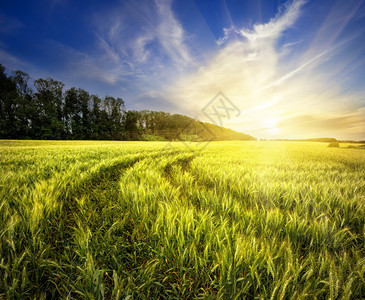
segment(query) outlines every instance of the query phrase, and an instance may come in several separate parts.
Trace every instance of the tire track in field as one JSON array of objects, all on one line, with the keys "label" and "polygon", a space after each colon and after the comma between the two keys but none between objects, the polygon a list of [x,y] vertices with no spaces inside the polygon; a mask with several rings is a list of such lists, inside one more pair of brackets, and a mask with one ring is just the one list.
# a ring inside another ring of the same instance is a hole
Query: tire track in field
[{"label": "tire track in field", "polygon": [[[9,261],[7,268],[22,274],[25,269],[30,285],[25,287],[30,295],[39,293],[42,289],[48,298],[60,297],[59,288],[56,283],[63,277],[67,280],[66,271],[75,271],[64,266],[71,265],[75,255],[67,256],[70,260],[65,259],[65,252],[70,251],[69,247],[73,229],[78,209],[78,202],[77,198],[81,196],[83,192],[89,190],[92,194],[92,189],[96,187],[103,181],[110,179],[117,180],[117,174],[136,162],[140,159],[142,155],[136,155],[114,160],[110,162],[103,161],[89,170],[81,173],[76,166],[66,174],[57,174],[52,178],[36,183],[34,188],[23,199],[21,215],[17,225],[29,229],[24,231],[23,235],[16,238],[14,251],[9,251],[9,260],[5,257],[5,261]],[[12,264],[9,262],[16,261],[10,257],[18,257],[20,262]],[[13,279],[8,276],[9,284]],[[67,297],[67,293],[61,296]]]},{"label": "tire track in field", "polygon": [[[114,238],[116,234],[122,241],[116,246],[120,251],[111,251],[110,257],[116,257],[115,259],[118,263],[110,265],[110,269],[117,274],[120,279],[120,285],[122,286],[126,284],[134,286],[130,289],[141,289],[141,293],[147,294],[152,292],[151,299],[155,297],[163,295],[166,291],[174,283],[163,279],[164,277],[175,278],[176,274],[173,270],[176,266],[172,269],[166,270],[162,267],[161,272],[154,270],[154,282],[146,284],[143,274],[150,268],[151,264],[155,265],[161,258],[162,253],[157,254],[163,242],[161,238],[156,232],[156,223],[160,223],[166,216],[166,212],[172,208],[177,209],[182,204],[189,204],[181,196],[179,189],[172,185],[165,177],[168,173],[175,165],[180,164],[187,167],[188,162],[196,157],[189,152],[179,151],[170,156],[160,156],[153,160],[142,161],[131,168],[126,175],[121,178],[121,184],[123,192],[120,204],[127,213],[127,217],[122,220],[115,222],[108,231]],[[173,220],[170,224],[173,226],[179,226]],[[123,297],[128,296],[127,292]]]},{"label": "tire track in field", "polygon": [[105,191],[110,191],[113,184],[119,188],[118,182],[121,175],[124,172],[128,169],[132,168],[135,164],[147,159],[152,159],[160,157],[161,153],[160,149],[152,152],[140,154],[140,153],[128,155],[122,159],[118,158],[111,162],[107,160],[93,167],[94,169],[88,174],[87,174],[78,182],[74,180],[61,197],[57,197],[62,207],[62,212],[57,213],[61,222],[72,217],[76,209],[80,206],[79,199],[92,196],[91,197],[94,203],[101,208],[102,203],[98,203],[97,195],[96,191],[100,191],[103,186]]},{"label": "tire track in field", "polygon": [[[4,257],[9,263],[13,261],[10,257],[22,257],[23,263],[19,263],[15,266],[8,265],[9,269],[16,268],[20,274],[27,269],[27,276],[31,283],[28,293],[33,294],[40,289],[44,290],[49,297],[59,294],[54,287],[61,277],[67,278],[68,271],[75,271],[76,267],[70,269],[65,266],[71,265],[76,253],[69,253],[66,260],[62,256],[71,249],[67,246],[74,237],[73,232],[77,225],[75,221],[80,215],[80,199],[86,197],[102,187],[107,189],[110,184],[118,182],[121,173],[143,159],[161,156],[161,151],[157,150],[146,153],[140,153],[128,155],[110,161],[106,159],[82,173],[76,166],[65,174],[57,173],[54,177],[37,182],[33,189],[18,200],[22,199],[18,222],[15,226],[20,226],[28,228],[25,232],[26,236],[17,237],[15,241],[16,247],[9,252],[9,258]],[[25,261],[33,261],[30,265]],[[8,277],[9,283],[13,281]],[[97,202],[97,198],[92,199]]]},{"label": "tire track in field", "polygon": [[[62,212],[58,213],[58,218],[54,222],[53,234],[48,236],[53,238],[49,239],[48,243],[54,245],[58,253],[64,253],[69,251],[63,246],[71,244],[76,253],[59,263],[63,266],[61,275],[66,281],[70,274],[75,274],[75,281],[74,292],[82,290],[87,286],[86,282],[79,282],[78,278],[89,278],[84,274],[80,274],[80,272],[87,272],[90,268],[89,263],[90,259],[96,262],[92,266],[95,274],[99,274],[100,278],[98,280],[105,285],[107,295],[115,282],[99,268],[117,269],[117,266],[110,265],[110,259],[113,255],[116,247],[129,253],[131,251],[130,247],[125,239],[132,235],[132,232],[124,232],[118,244],[107,248],[107,252],[105,252],[105,243],[110,243],[105,240],[108,231],[113,223],[113,218],[121,218],[126,211],[121,211],[117,204],[120,193],[120,186],[119,181],[123,173],[132,168],[138,163],[154,161],[155,162],[163,157],[171,157],[181,152],[174,150],[167,150],[162,152],[158,150],[152,152],[132,155],[126,160],[108,165],[104,168],[100,167],[98,172],[93,172],[94,176],[90,176],[81,184],[76,185],[74,192],[69,195],[68,199],[64,199]],[[67,262],[72,260],[72,264]],[[133,230],[132,226],[129,230]]]}]

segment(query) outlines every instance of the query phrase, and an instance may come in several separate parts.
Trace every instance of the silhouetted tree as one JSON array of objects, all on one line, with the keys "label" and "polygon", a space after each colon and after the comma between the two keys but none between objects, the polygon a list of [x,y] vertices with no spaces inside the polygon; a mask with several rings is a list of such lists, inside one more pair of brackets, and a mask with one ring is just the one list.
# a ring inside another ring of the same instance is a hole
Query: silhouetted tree
[{"label": "silhouetted tree", "polygon": [[17,93],[17,97],[15,99],[15,125],[14,123],[17,138],[31,138],[35,134],[32,129],[33,120],[37,113],[35,108],[33,96],[33,92],[28,85],[29,75],[19,70],[15,71],[12,77],[13,82],[16,84]]},{"label": "silhouetted tree", "polygon": [[102,100],[97,96],[92,94],[91,99],[91,105],[90,103],[91,109],[91,115],[90,119],[91,125],[90,123],[91,135],[91,139],[101,139],[101,128],[100,124],[101,120],[101,110]]},{"label": "silhouetted tree", "polygon": [[73,139],[78,138],[81,134],[81,126],[80,107],[79,103],[78,93],[75,87],[73,87],[68,90],[65,93],[64,105],[63,109],[64,121],[64,126],[67,137]]},{"label": "silhouetted tree", "polygon": [[131,111],[127,111],[124,115],[123,121],[124,135],[124,139],[129,140],[136,140],[140,139],[141,131],[139,127],[137,125],[140,115],[139,111],[135,111],[129,110]]},{"label": "silhouetted tree", "polygon": [[89,109],[89,106],[90,96],[88,92],[82,89],[78,89],[78,100],[80,112],[81,122],[81,127],[80,125],[81,131],[80,138],[83,139],[90,139],[91,135],[91,127],[90,129],[91,121],[91,117]]},{"label": "silhouetted tree", "polygon": [[35,95],[38,114],[38,117],[35,124],[36,130],[36,137],[43,139],[61,139],[63,135],[63,128],[64,130],[63,121],[62,105],[63,99],[63,89],[64,85],[62,82],[58,81],[57,81],[50,78],[46,79],[39,79],[34,82],[37,92]]},{"label": "silhouetted tree", "polygon": [[0,138],[17,138],[16,134],[17,132],[15,124],[16,122],[16,113],[15,115],[16,107],[17,91],[15,82],[9,77],[5,73],[5,67],[0,64]]},{"label": "silhouetted tree", "polygon": [[110,100],[111,109],[111,113],[110,118],[112,121],[111,127],[112,129],[111,135],[113,139],[122,139],[123,123],[122,125],[123,119],[123,117],[125,113],[125,106],[124,101],[120,98],[114,99],[116,98],[110,97],[109,102]]}]

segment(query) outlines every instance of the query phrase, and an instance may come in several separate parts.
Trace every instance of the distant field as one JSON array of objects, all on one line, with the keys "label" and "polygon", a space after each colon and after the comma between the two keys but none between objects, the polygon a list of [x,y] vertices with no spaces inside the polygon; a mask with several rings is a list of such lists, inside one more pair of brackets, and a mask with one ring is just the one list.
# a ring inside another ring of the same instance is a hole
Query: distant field
[{"label": "distant field", "polygon": [[365,299],[365,153],[364,149],[328,148],[326,143],[292,142],[212,142],[201,151],[194,151],[180,143],[144,142],[0,141],[0,298],[127,299],[185,299],[194,298],[242,299]]}]

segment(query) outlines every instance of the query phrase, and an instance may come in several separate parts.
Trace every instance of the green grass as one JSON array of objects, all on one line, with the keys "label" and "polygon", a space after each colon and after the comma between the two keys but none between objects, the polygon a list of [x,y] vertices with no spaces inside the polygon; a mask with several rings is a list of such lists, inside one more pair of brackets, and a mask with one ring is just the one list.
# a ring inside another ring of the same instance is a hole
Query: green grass
[{"label": "green grass", "polygon": [[0,141],[0,298],[45,299],[53,298],[84,299],[243,299],[360,299],[365,297],[365,155],[362,149],[328,148],[326,143],[293,142],[213,142],[201,151],[193,151],[180,142],[173,143],[166,147],[166,142],[110,142]]}]

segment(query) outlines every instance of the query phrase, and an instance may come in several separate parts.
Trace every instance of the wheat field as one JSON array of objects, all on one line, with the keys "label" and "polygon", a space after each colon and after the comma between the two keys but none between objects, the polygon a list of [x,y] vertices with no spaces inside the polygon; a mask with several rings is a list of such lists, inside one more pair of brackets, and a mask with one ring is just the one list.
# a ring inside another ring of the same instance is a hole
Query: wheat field
[{"label": "wheat field", "polygon": [[365,153],[364,149],[329,148],[323,143],[295,142],[212,142],[201,150],[182,143],[150,142],[15,141],[2,140],[0,146],[0,298],[48,299],[52,298],[75,299],[360,299],[365,297]]}]

